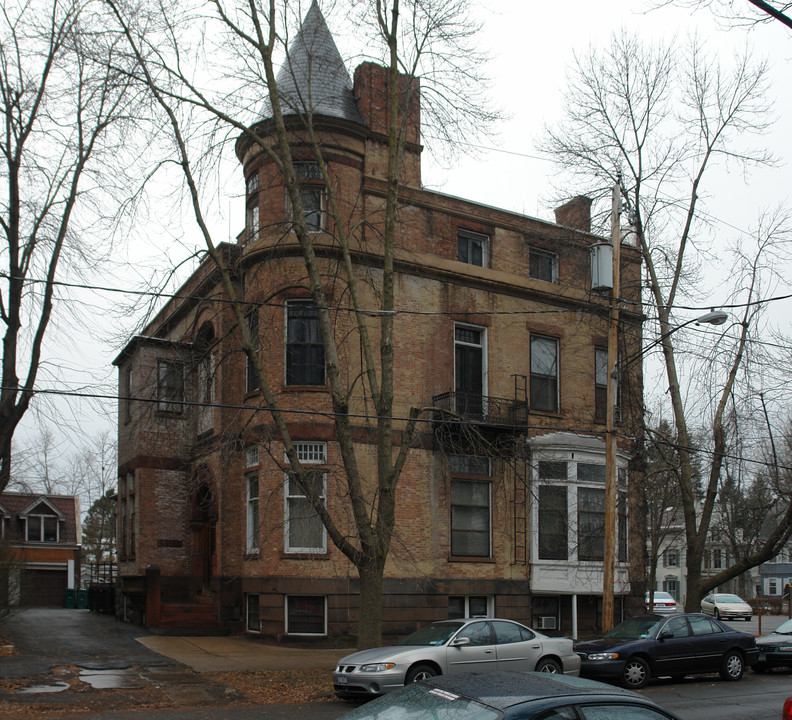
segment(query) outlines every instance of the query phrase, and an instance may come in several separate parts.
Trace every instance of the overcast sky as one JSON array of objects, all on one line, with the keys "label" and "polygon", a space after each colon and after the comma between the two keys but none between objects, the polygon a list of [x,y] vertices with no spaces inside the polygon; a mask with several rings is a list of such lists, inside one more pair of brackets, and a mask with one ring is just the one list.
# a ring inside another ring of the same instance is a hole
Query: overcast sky
[{"label": "overcast sky", "polygon": [[[423,158],[424,184],[431,189],[552,221],[551,181],[555,170],[552,163],[538,157],[534,142],[542,136],[543,127],[561,118],[562,96],[575,52],[608,45],[613,32],[625,28],[645,39],[683,39],[694,31],[726,61],[747,42],[772,65],[772,93],[778,121],[765,140],[783,164],[779,168],[754,172],[748,179],[722,171],[714,180],[717,194],[706,209],[723,221],[723,232],[729,236],[752,227],[760,210],[792,201],[792,174],[788,130],[792,121],[792,84],[788,67],[792,50],[792,31],[776,21],[750,30],[740,28],[726,29],[706,10],[693,13],[676,7],[642,13],[643,0],[568,0],[558,3],[517,0],[489,0],[473,3],[483,26],[481,42],[493,55],[485,71],[493,80],[491,98],[508,117],[474,155],[461,148],[458,162],[451,168],[440,167],[429,154]],[[51,358],[69,368],[70,387],[115,391],[116,374],[110,363],[120,349],[117,339],[84,339],[76,327],[74,333],[76,352],[61,344],[50,348]],[[200,242],[194,228],[185,227],[181,239],[177,228],[172,245],[163,252],[163,236],[136,241],[137,252],[150,252],[150,262],[179,262]],[[80,411],[63,425],[79,428],[63,446],[64,450],[100,429],[114,425],[115,402],[102,402],[100,412],[70,403]],[[231,241],[244,223],[241,173],[237,173],[239,188],[225,201],[230,210],[227,231]],[[119,301],[117,295],[91,295],[97,318],[110,314],[102,305]],[[118,278],[119,287],[137,283],[137,277]],[[34,423],[31,416],[25,423],[27,434]],[[329,16],[331,30],[336,25]]]},{"label": "overcast sky", "polygon": [[[450,172],[437,167],[428,159],[424,163],[424,182],[434,189],[542,218],[553,219],[549,184],[555,168],[549,161],[537,158],[534,142],[541,137],[545,124],[553,124],[561,115],[564,90],[575,53],[585,52],[589,47],[605,48],[614,32],[625,28],[646,40],[682,40],[694,32],[726,63],[748,43],[760,57],[766,57],[770,64],[777,121],[765,141],[785,164],[782,168],[754,173],[747,184],[740,175],[730,176],[721,172],[718,182],[723,219],[740,228],[750,224],[761,206],[789,201],[792,196],[792,143],[788,137],[792,118],[792,83],[790,79],[790,59],[792,55],[792,31],[777,21],[749,31],[743,28],[725,29],[707,9],[696,12],[676,7],[640,12],[650,5],[644,0],[598,0],[568,0],[559,3],[489,0],[476,4],[483,26],[483,41],[492,49],[493,57],[487,69],[494,82],[492,97],[510,118],[498,127],[498,137],[484,144],[496,149],[462,161]],[[735,0],[735,4],[749,7],[747,0]]]}]

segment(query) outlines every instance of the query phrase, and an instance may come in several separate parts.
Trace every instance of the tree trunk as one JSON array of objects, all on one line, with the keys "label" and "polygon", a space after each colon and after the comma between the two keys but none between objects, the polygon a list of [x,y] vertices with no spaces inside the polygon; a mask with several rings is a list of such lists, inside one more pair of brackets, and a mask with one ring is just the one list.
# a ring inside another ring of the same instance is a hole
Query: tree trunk
[{"label": "tree trunk", "polygon": [[357,646],[359,650],[382,645],[382,612],[384,561],[376,560],[358,568],[360,583],[360,601],[358,631],[358,642]]},{"label": "tree trunk", "polygon": [[691,547],[688,543],[688,548],[686,566],[687,570],[685,608],[685,612],[700,612],[700,602],[703,596],[701,589],[702,585],[701,567],[702,555],[700,552],[691,551]]}]

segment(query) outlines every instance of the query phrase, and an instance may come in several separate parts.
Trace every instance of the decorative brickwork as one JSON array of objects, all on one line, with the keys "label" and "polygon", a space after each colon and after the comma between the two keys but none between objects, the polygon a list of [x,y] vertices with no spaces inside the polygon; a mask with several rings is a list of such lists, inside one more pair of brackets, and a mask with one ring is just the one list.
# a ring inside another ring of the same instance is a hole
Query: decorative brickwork
[{"label": "decorative brickwork", "polygon": [[[602,568],[576,561],[576,540],[570,536],[570,561],[552,564],[537,557],[538,457],[604,463],[603,422],[596,416],[595,351],[607,338],[607,301],[589,289],[589,247],[602,239],[590,234],[589,200],[578,198],[561,210],[556,224],[420,189],[419,84],[402,77],[399,87],[412,89],[395,262],[395,417],[406,418],[412,408],[430,408],[398,483],[396,532],[385,573],[384,636],[399,637],[423,622],[448,616],[451,607],[473,607],[481,601],[496,614],[532,623],[533,608],[555,606],[558,633],[570,633],[573,596],[580,596],[579,621],[595,627]],[[301,509],[300,492],[290,491],[281,443],[258,390],[248,384],[239,328],[208,260],[117,359],[122,397],[128,376],[130,400],[121,399],[119,415],[119,478],[134,478],[134,551],[122,558],[120,569],[130,602],[143,613],[143,578],[149,565],[159,568],[163,605],[180,595],[211,597],[221,625],[233,631],[247,630],[280,639],[355,635],[358,611],[357,576],[352,565]],[[287,352],[306,364],[321,351],[287,327],[287,302],[309,298],[303,258],[292,232],[284,185],[272,161],[242,139],[237,144],[251,204],[258,207],[255,232],[241,232],[238,244],[221,248],[240,277],[246,313],[256,312],[259,357],[295,440],[327,448],[315,460],[315,482],[323,482],[327,508],[338,519],[350,512],[343,466],[333,429],[328,388],[309,373],[303,386],[286,381]],[[386,163],[387,76],[383,68],[366,62],[354,74],[354,96],[362,121],[348,111],[313,118],[346,226],[352,229],[353,259],[376,348]],[[361,345],[338,270],[339,254],[331,221],[313,237],[350,393],[348,399],[364,478],[377,476],[371,401],[361,381]],[[623,247],[624,312],[620,351],[627,357],[640,347],[640,258],[635,248]],[[625,472],[633,448],[628,439],[640,420],[642,375],[637,363],[620,378],[622,428],[618,466]],[[459,231],[474,233],[486,243],[486,262],[459,261]],[[451,460],[453,456],[476,456],[475,435],[502,449],[485,468]],[[550,278],[531,277],[531,248],[552,258]],[[530,400],[537,391],[555,393],[555,411],[537,411]],[[171,374],[163,385],[163,361],[183,369],[183,405]],[[531,337],[549,338],[542,348],[557,348],[555,357],[530,358]],[[622,595],[628,592],[626,563],[617,572]],[[305,147],[295,141],[294,159],[309,162]],[[355,534],[351,516],[343,531]],[[555,443],[533,447],[544,436]],[[453,423],[442,410],[457,412]],[[571,474],[569,484],[584,482]]]}]

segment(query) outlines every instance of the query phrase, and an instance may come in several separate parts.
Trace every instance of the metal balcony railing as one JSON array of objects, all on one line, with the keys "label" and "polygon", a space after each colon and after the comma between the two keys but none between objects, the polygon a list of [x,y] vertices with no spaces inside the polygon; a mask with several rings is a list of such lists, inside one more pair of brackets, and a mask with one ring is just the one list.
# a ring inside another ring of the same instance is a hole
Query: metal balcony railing
[{"label": "metal balcony railing", "polygon": [[457,415],[463,421],[480,424],[495,425],[528,426],[528,405],[526,401],[516,401],[512,398],[504,398],[456,392],[448,392],[432,397],[433,406]]}]

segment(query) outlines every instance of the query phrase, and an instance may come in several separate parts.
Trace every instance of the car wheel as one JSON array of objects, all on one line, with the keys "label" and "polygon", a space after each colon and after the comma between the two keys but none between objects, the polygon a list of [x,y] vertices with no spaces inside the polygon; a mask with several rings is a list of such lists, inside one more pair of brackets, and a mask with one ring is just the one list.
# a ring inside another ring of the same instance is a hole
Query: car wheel
[{"label": "car wheel", "polygon": [[557,674],[561,673],[561,667],[558,662],[551,658],[544,658],[539,661],[535,669],[538,672],[544,672],[546,673]]},{"label": "car wheel", "polygon": [[720,619],[720,614],[717,608],[716,607],[713,614],[715,618],[716,619]]},{"label": "car wheel", "polygon": [[622,685],[633,690],[645,687],[648,683],[650,676],[650,669],[648,663],[642,657],[632,657],[627,660],[622,675]]},{"label": "car wheel", "polygon": [[720,673],[721,678],[725,680],[736,681],[742,678],[744,671],[744,665],[743,658],[740,652],[733,650],[727,653],[724,657]]},{"label": "car wheel", "polygon": [[411,668],[407,673],[405,679],[405,685],[406,685],[438,675],[437,670],[432,666],[424,664],[420,664]]}]

